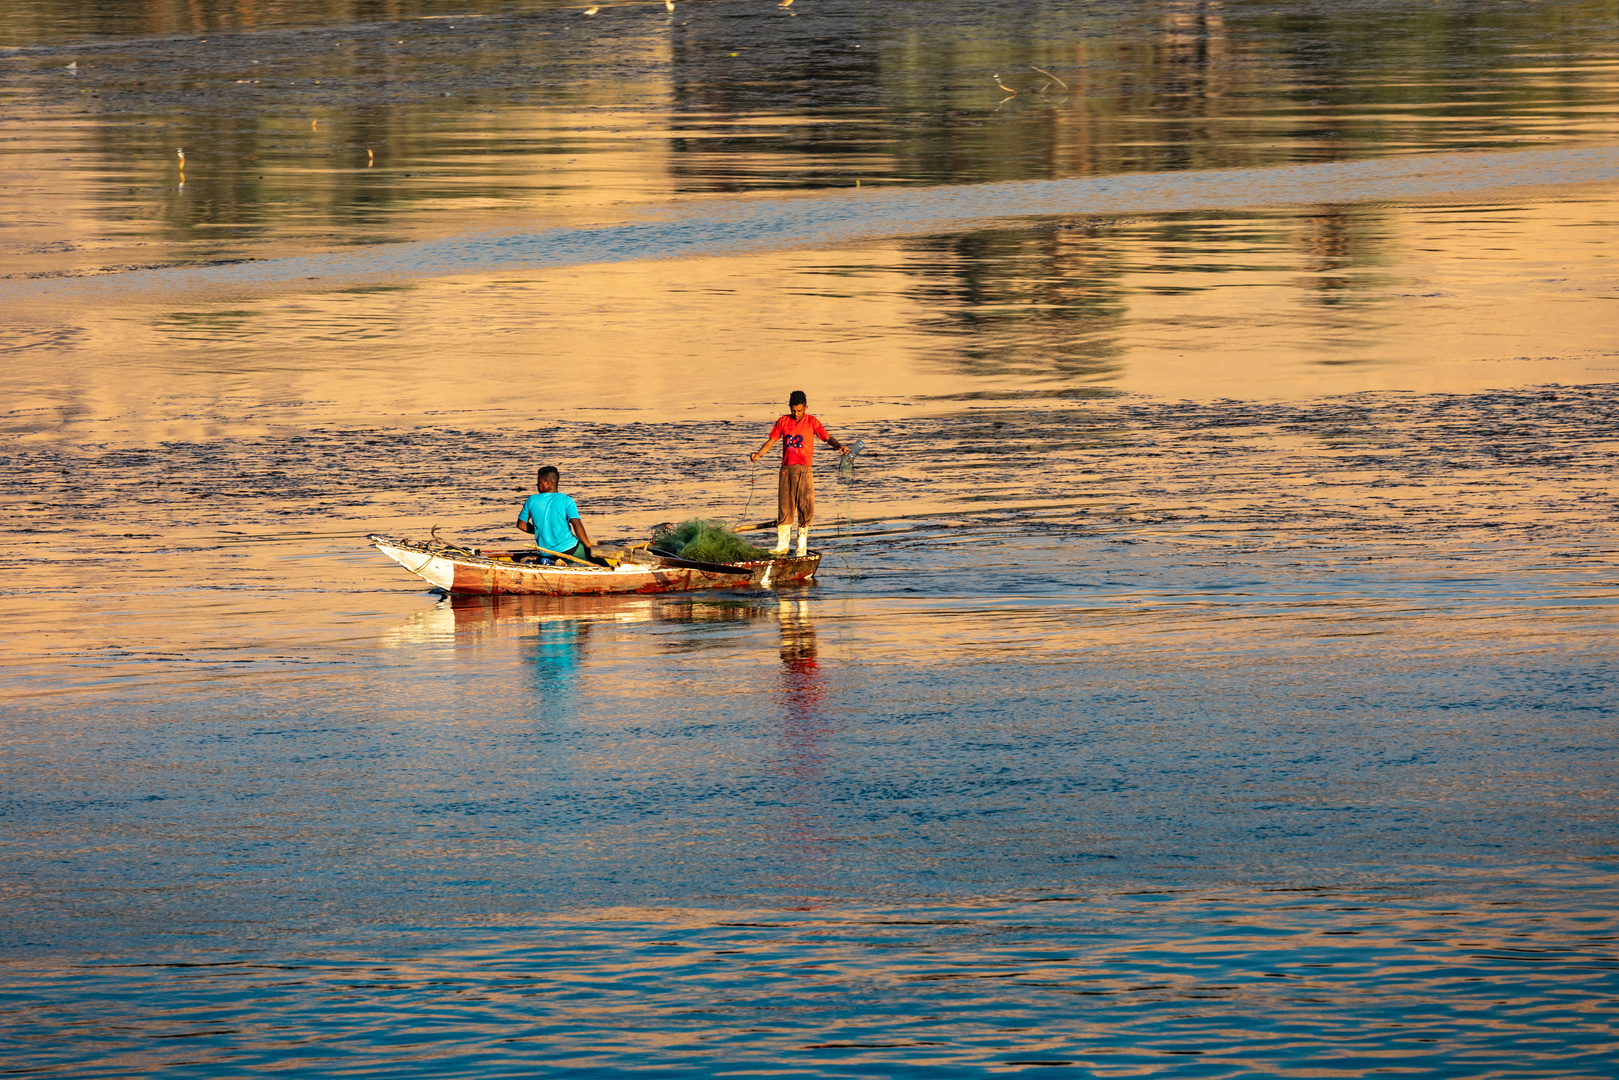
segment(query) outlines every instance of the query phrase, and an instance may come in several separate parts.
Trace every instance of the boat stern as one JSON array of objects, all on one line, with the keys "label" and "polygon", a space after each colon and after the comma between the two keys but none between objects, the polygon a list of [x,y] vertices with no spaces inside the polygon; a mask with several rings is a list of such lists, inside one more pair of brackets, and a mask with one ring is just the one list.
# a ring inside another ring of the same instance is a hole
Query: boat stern
[{"label": "boat stern", "polygon": [[804,556],[781,557],[737,565],[751,568],[750,586],[768,588],[777,585],[805,582],[814,577],[822,557],[820,553],[813,551]]}]

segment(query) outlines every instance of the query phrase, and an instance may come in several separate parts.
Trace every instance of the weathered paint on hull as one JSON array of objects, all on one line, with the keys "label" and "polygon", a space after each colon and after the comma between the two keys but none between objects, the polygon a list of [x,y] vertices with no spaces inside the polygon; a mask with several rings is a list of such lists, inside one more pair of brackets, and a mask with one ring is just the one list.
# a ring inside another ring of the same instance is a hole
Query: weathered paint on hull
[{"label": "weathered paint on hull", "polygon": [[681,567],[625,563],[614,570],[528,565],[470,555],[452,554],[374,535],[369,539],[381,552],[435,586],[454,595],[483,596],[512,595],[588,595],[649,594],[723,588],[766,587],[805,581],[814,575],[821,557],[817,553],[806,557],[741,564],[733,574]]}]

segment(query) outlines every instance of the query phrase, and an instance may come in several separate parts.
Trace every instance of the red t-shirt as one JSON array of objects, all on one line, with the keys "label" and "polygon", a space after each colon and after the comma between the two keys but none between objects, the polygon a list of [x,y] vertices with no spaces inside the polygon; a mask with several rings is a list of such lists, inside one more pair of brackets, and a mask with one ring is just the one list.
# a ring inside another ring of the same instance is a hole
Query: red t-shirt
[{"label": "red t-shirt", "polygon": [[794,465],[811,466],[814,446],[813,436],[828,442],[829,436],[819,420],[806,413],[801,421],[795,421],[790,414],[781,416],[771,431],[770,438],[781,438],[783,446],[783,467]]}]

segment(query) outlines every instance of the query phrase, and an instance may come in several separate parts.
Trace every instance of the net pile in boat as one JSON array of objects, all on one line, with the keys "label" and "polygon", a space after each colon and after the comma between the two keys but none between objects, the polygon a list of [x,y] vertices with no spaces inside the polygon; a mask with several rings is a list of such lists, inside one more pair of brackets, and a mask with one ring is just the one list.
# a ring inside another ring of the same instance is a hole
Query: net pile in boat
[{"label": "net pile in boat", "polygon": [[743,562],[771,558],[769,551],[755,547],[719,520],[690,519],[667,531],[658,533],[653,540],[658,549],[688,560],[721,563]]}]

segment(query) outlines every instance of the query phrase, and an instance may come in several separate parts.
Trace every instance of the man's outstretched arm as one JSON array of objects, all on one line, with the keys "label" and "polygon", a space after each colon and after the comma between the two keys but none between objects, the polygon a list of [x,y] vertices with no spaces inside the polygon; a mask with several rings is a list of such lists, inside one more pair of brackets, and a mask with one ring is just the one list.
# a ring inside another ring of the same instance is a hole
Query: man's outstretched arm
[{"label": "man's outstretched arm", "polygon": [[754,452],[750,456],[750,460],[756,461],[772,447],[778,440],[778,436],[773,432],[761,448]]}]

